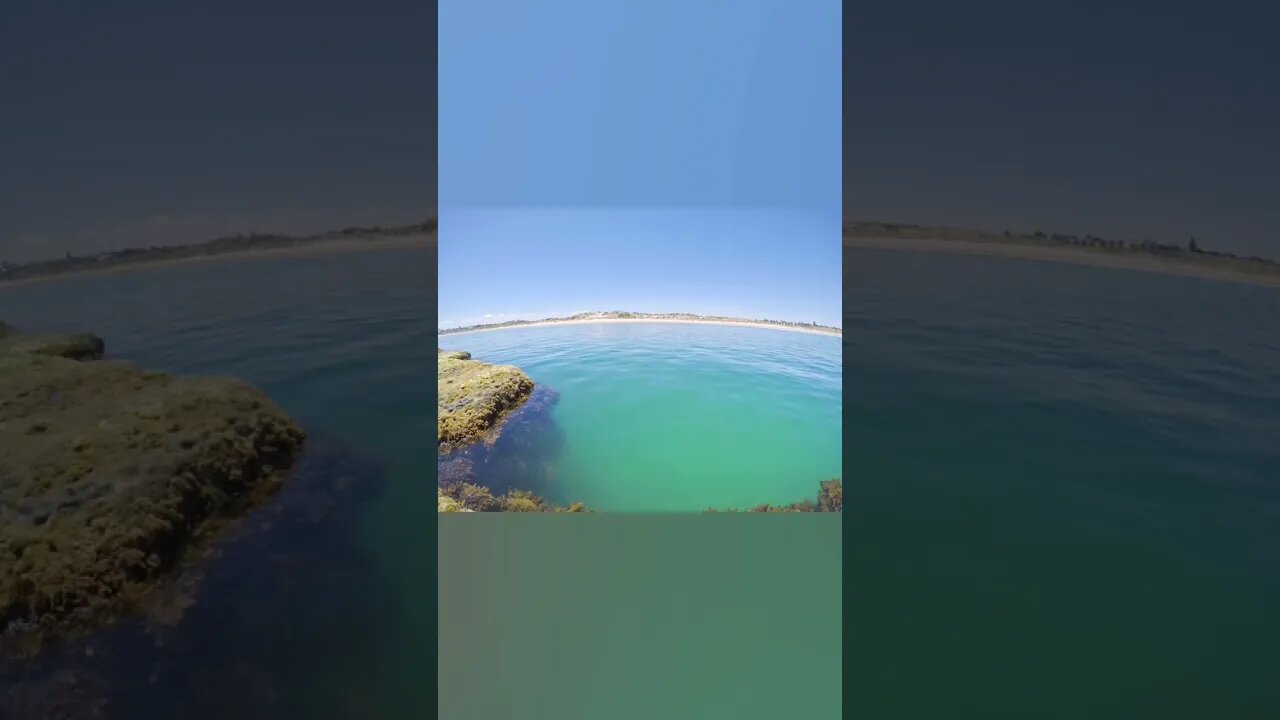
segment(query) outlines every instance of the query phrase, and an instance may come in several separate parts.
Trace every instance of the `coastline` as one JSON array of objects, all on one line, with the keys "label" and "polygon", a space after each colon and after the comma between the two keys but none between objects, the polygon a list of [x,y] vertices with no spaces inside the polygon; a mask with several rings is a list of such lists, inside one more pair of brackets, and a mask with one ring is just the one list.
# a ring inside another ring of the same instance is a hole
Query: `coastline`
[{"label": "coastline", "polygon": [[436,236],[428,234],[421,235],[393,236],[357,240],[353,239],[322,240],[290,246],[250,249],[185,257],[158,259],[116,264],[108,267],[86,269],[54,274],[0,281],[0,290],[32,284],[50,282],[81,277],[160,268],[169,266],[263,257],[304,256],[367,250],[424,249],[434,246]]},{"label": "coastline", "polygon": [[845,235],[843,239],[843,248],[930,253],[942,253],[1027,260],[1137,271],[1238,283],[1266,287],[1280,288],[1280,275],[1244,272],[1236,270],[1194,265],[1147,255],[1113,255],[1095,250],[1015,244],[1006,242],[970,240],[881,237],[858,237]]},{"label": "coastline", "polygon": [[666,323],[689,324],[704,324],[730,326],[743,326],[767,329],[842,337],[842,333],[824,329],[814,329],[745,321],[739,322],[716,320],[627,318],[600,318],[596,319],[536,321],[501,327],[475,329],[471,330],[438,332],[439,337],[531,327],[588,324],[621,323]]}]

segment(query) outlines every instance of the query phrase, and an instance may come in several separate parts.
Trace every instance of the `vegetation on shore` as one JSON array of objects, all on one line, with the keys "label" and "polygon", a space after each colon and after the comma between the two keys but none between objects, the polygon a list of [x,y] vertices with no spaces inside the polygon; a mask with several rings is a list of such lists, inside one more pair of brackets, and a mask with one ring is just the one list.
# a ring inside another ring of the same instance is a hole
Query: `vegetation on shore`
[{"label": "vegetation on shore", "polygon": [[325,243],[372,241],[386,238],[407,237],[436,233],[438,221],[431,219],[422,223],[391,227],[350,227],[335,231],[299,236],[254,233],[223,237],[196,244],[140,247],[132,247],[80,257],[66,252],[64,257],[21,264],[12,264],[0,259],[0,283],[12,281],[162,261],[215,256],[261,250],[321,245]]},{"label": "vegetation on shore", "polygon": [[843,235],[850,238],[933,240],[996,244],[1024,247],[1071,248],[1112,256],[1147,256],[1171,263],[1223,271],[1270,275],[1280,275],[1280,262],[1272,259],[1209,250],[1193,236],[1184,246],[1143,240],[1105,238],[1089,234],[1083,236],[1035,231],[1030,233],[998,232],[953,227],[873,222],[853,222],[844,224]]},{"label": "vegetation on shore", "polygon": [[694,322],[751,323],[825,332],[838,335],[843,331],[839,328],[811,323],[701,315],[689,313],[647,313],[623,311],[602,311],[580,313],[565,317],[555,317],[536,320],[515,320],[442,329],[437,332],[441,335],[491,329],[505,328],[556,322],[629,319],[636,320],[674,320]]}]

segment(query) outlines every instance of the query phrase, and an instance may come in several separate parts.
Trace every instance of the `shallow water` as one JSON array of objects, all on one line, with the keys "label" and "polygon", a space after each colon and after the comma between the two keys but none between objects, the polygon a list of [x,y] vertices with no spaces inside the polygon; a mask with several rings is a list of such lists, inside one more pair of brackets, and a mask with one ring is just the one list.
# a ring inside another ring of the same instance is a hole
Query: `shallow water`
[{"label": "shallow water", "polygon": [[[435,541],[422,515],[433,511],[430,391],[425,381],[434,363],[431,319],[434,253],[413,250],[374,250],[354,253],[220,261],[58,280],[0,290],[0,318],[25,329],[90,331],[105,337],[108,356],[174,372],[236,375],[256,384],[308,429],[305,459],[284,491],[245,522],[239,534],[220,545],[222,552],[170,603],[179,607],[193,599],[177,626],[160,631],[132,621],[106,634],[76,645],[0,678],[0,699],[62,698],[83,705],[103,698],[114,717],[422,717],[433,704],[435,593],[430,561]],[[28,705],[36,718],[48,706]]]},{"label": "shallow water", "polygon": [[440,336],[442,348],[469,351],[475,360],[520,366],[542,389],[533,406],[513,416],[492,448],[480,447],[465,453],[478,482],[499,493],[509,488],[528,489],[558,504],[582,502],[591,509],[619,512],[701,511],[710,508],[745,508],[765,503],[783,504],[815,499],[820,481],[841,476],[841,359],[839,337],[755,328],[692,324],[600,324],[521,328]]},{"label": "shallow water", "polygon": [[1280,365],[1280,292],[1271,289],[1144,273],[1010,260],[846,249],[845,382],[849,428],[846,532],[855,539],[845,563],[855,589],[844,618],[859,647],[846,649],[853,663],[847,701],[873,716],[934,717],[960,715],[1064,717],[1280,717],[1276,649],[1280,644]]}]

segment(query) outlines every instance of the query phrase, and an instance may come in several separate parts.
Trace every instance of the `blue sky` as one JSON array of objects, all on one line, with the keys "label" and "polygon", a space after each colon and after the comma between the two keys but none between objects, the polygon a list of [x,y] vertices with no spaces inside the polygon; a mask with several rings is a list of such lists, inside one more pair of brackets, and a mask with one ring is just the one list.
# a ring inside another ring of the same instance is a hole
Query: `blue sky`
[{"label": "blue sky", "polygon": [[442,326],[553,316],[593,310],[674,311],[840,324],[841,4],[832,0],[650,0],[646,2],[451,0],[439,6],[440,320]]},{"label": "blue sky", "polygon": [[139,0],[122,3],[72,3],[8,0],[0,4],[0,122],[0,258],[17,262],[140,245],[196,242],[243,231],[305,232],[363,224],[418,222],[435,213],[436,56],[430,41],[436,20],[434,3],[405,0],[372,0],[358,4],[335,0],[223,1],[197,4]]},{"label": "blue sky", "polygon": [[446,0],[439,7],[439,90],[440,206],[572,207],[577,206],[736,206],[803,207],[824,211],[840,207],[841,4],[835,0],[650,0],[639,2],[587,0]]},{"label": "blue sky", "polygon": [[439,318],[441,327],[567,315],[587,311],[688,312],[841,325],[841,250],[838,236],[839,208],[825,213],[801,209],[596,208],[459,209],[442,212],[439,249]]},{"label": "blue sky", "polygon": [[1191,235],[1210,248],[1280,257],[1280,92],[1276,90],[1280,48],[1274,37],[1280,14],[1277,4],[1243,0],[1192,3],[1179,0],[1080,0],[1052,3],[1017,0],[900,0],[858,4],[845,29],[844,194],[848,216],[862,219],[1049,231],[1185,243]]}]

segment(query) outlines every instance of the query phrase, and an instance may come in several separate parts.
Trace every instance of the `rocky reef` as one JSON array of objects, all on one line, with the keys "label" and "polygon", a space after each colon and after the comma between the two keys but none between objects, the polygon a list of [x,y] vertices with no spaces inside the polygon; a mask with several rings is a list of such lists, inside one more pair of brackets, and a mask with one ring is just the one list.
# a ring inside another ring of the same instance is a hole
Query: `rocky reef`
[{"label": "rocky reef", "polygon": [[43,640],[99,627],[135,610],[158,580],[200,553],[223,527],[277,490],[304,444],[304,432],[259,390],[238,379],[185,377],[146,370],[124,362],[103,360],[104,341],[92,335],[33,335],[0,325],[0,644],[6,652],[35,652]]},{"label": "rocky reef", "polygon": [[[498,495],[477,480],[471,456],[477,442],[493,443],[501,426],[510,417],[518,431],[531,410],[534,416],[556,401],[557,393],[542,387],[535,393],[534,383],[519,368],[486,364],[473,360],[468,352],[438,349],[438,446],[439,450],[437,512],[590,512],[581,502],[559,507],[526,490],[512,489]],[[764,504],[750,508],[746,512],[842,512],[842,483],[838,478],[821,482],[816,501],[806,500],[788,505]],[[712,508],[707,511],[737,512]],[[526,449],[520,448],[522,459]]]},{"label": "rocky reef", "polygon": [[589,512],[582,503],[574,503],[568,506],[557,506],[529,491],[514,489],[500,495],[494,495],[490,489],[475,482],[471,462],[465,458],[456,458],[438,465],[439,476],[438,487],[438,512]]},{"label": "rocky reef", "polygon": [[[197,563],[186,563],[157,581],[138,611],[101,630],[47,645],[37,657],[21,657],[0,665],[0,718],[7,720],[47,720],[51,718],[177,718],[195,720],[288,716],[325,717],[335,707],[352,717],[384,717],[386,709],[369,689],[382,687],[386,636],[404,630],[405,610],[395,581],[368,543],[366,521],[371,503],[385,491],[388,474],[384,460],[352,450],[340,441],[312,432],[288,479],[266,504],[227,528]],[[341,677],[341,682],[316,683],[315,677]]]},{"label": "rocky reef", "polygon": [[82,361],[102,359],[104,351],[104,343],[101,338],[88,334],[79,334],[65,335],[20,333],[10,326],[0,322],[0,357],[11,356],[32,356],[57,357]]},{"label": "rocky reef", "polygon": [[489,364],[471,360],[469,353],[438,351],[438,451],[444,453],[483,440],[492,440],[504,418],[528,399],[534,388],[534,383],[527,375],[514,366]]},{"label": "rocky reef", "polygon": [[[493,443],[504,420],[534,397],[534,382],[515,366],[492,365],[472,360],[469,352],[438,349],[438,446],[441,457],[479,442]],[[438,463],[438,512],[584,512],[586,508],[579,502],[566,507],[553,505],[530,491],[514,490],[498,495],[476,482],[470,461],[462,457],[450,457]],[[554,394],[543,393],[544,402],[553,402]]]}]

